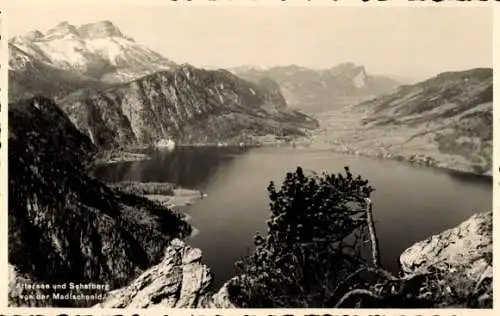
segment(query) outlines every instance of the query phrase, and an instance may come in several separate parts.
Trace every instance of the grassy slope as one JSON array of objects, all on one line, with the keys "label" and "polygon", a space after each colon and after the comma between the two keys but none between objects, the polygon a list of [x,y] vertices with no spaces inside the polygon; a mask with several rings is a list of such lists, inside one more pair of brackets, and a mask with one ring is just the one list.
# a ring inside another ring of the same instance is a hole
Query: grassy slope
[{"label": "grassy slope", "polygon": [[445,73],[418,84],[402,87],[395,93],[374,99],[356,106],[350,106],[324,114],[319,118],[323,129],[316,132],[315,145],[332,147],[337,151],[404,160],[440,167],[481,174],[491,173],[492,137],[492,69],[474,69],[469,71]]}]

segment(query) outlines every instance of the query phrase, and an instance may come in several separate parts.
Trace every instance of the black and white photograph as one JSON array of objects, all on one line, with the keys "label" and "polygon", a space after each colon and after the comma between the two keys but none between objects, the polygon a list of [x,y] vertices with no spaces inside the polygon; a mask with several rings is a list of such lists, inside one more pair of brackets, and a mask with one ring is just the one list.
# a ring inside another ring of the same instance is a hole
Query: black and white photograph
[{"label": "black and white photograph", "polygon": [[8,303],[10,307],[99,308],[270,308],[491,309],[493,302],[493,8],[485,6],[391,6],[291,5],[193,5],[186,3],[150,6],[127,3],[39,3],[21,1],[8,7],[5,20],[8,37]]}]

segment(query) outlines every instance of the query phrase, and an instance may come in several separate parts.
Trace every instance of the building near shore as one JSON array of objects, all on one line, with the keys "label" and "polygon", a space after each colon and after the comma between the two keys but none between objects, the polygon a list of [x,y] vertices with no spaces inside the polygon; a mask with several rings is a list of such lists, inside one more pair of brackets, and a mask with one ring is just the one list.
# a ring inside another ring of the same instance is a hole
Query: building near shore
[{"label": "building near shore", "polygon": [[176,144],[175,143],[172,139],[168,138],[169,139],[162,139],[156,143],[156,147],[160,148],[173,149],[174,149]]}]

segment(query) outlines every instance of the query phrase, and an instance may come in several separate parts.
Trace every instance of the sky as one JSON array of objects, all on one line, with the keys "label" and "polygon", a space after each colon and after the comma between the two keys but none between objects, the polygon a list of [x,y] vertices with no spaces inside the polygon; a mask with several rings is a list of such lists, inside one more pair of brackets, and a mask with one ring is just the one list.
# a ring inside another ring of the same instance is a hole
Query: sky
[{"label": "sky", "polygon": [[45,32],[64,20],[76,26],[86,23],[108,20],[112,22],[126,35],[178,63],[186,62],[199,67],[232,67],[246,65],[268,66],[293,64],[318,69],[330,68],[340,63],[349,62],[365,66],[368,74],[381,74],[416,79],[424,79],[444,71],[459,70],[477,67],[492,67],[493,12],[486,7],[479,8],[421,7],[389,7],[301,6],[143,6],[119,5],[36,5],[32,3],[28,6],[14,6],[7,10],[7,30],[9,38],[36,29]]}]

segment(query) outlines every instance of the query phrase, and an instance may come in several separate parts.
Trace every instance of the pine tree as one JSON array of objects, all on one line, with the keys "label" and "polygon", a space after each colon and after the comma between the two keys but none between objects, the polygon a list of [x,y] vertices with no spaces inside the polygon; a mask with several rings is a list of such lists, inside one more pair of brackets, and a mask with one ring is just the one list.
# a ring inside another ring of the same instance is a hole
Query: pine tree
[{"label": "pine tree", "polygon": [[323,307],[331,298],[332,292],[340,280],[358,267],[359,260],[365,260],[355,251],[358,239],[354,237],[363,233],[366,225],[365,199],[369,198],[373,188],[359,176],[354,178],[347,166],[344,174],[327,174],[307,176],[299,166],[294,173],[288,172],[279,190],[272,181],[267,188],[269,194],[271,215],[267,223],[267,233],[264,237],[258,232],[254,240],[255,249],[254,253],[237,264],[243,277],[231,287],[233,299],[244,307]]}]

